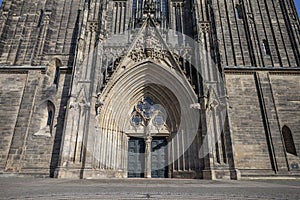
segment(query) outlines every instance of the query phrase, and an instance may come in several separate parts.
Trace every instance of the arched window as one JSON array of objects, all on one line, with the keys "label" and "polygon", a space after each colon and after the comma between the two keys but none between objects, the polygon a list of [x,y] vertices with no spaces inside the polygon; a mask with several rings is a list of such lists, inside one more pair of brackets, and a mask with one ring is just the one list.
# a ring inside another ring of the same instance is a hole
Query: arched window
[{"label": "arched window", "polygon": [[40,10],[40,14],[37,27],[39,27],[43,24],[42,23],[44,16],[44,10]]},{"label": "arched window", "polygon": [[181,14],[183,9],[182,5],[179,3],[177,3],[175,7],[175,11],[176,23],[176,31],[178,32],[182,32],[182,27],[183,29],[182,24],[182,18]]},{"label": "arched window", "polygon": [[263,45],[263,49],[264,53],[266,56],[270,56],[271,54],[270,47],[268,41],[269,40],[264,39],[262,45]]},{"label": "arched window", "polygon": [[236,4],[235,10],[235,14],[237,19],[243,19],[243,11],[242,6],[243,5],[239,4],[237,6]]},{"label": "arched window", "polygon": [[47,122],[46,126],[52,127],[54,114],[54,106],[52,102],[50,101],[48,101],[47,104]]},{"label": "arched window", "polygon": [[287,152],[296,156],[297,156],[297,154],[293,138],[291,130],[286,126],[283,126],[282,131],[282,133],[285,145],[286,151]]},{"label": "arched window", "polygon": [[155,19],[162,22],[164,21],[165,23],[169,20],[167,19],[168,13],[168,0],[133,0],[132,5],[132,19],[135,23],[134,27],[144,16],[145,13],[151,13],[151,16]]},{"label": "arched window", "polygon": [[56,86],[56,88],[58,88],[60,76],[60,68],[62,65],[61,60],[57,58],[55,58],[51,60],[48,66],[46,73],[46,80],[47,84],[52,85],[52,84]]},{"label": "arched window", "polygon": [[51,110],[49,111],[48,112],[48,117],[47,122],[47,126],[51,126],[52,124],[53,115],[53,111]]},{"label": "arched window", "polygon": [[60,73],[60,69],[58,65],[56,68],[54,79],[54,82],[53,82],[56,86],[57,88],[58,86]]}]

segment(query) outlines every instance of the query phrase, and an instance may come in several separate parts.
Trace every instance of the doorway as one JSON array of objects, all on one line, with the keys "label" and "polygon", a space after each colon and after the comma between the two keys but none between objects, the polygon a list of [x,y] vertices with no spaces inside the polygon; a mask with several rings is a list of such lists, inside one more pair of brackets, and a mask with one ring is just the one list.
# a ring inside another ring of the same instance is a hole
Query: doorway
[{"label": "doorway", "polygon": [[[128,143],[128,178],[145,178],[145,142],[143,138],[131,137]],[[168,178],[168,170],[167,141],[165,137],[153,137],[151,144],[151,178]]]}]

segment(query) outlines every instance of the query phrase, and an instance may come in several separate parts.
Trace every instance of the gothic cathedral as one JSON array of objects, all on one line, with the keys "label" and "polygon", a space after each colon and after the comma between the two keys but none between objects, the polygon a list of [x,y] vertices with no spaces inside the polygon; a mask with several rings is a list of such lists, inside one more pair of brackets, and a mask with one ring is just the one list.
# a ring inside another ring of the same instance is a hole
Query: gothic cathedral
[{"label": "gothic cathedral", "polygon": [[300,22],[293,0],[79,0],[21,0],[15,1],[3,0],[0,11],[0,175],[10,174],[62,178],[168,178],[211,179],[240,179],[252,177],[300,177]]}]

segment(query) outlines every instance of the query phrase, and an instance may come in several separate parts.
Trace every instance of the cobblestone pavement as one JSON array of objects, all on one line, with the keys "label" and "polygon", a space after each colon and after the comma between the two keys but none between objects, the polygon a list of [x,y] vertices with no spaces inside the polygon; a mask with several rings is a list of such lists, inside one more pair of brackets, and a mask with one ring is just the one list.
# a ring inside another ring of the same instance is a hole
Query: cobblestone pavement
[{"label": "cobblestone pavement", "polygon": [[264,180],[242,181],[230,181],[220,180],[216,181],[198,180],[189,180],[167,179],[162,180],[156,179],[128,179],[82,180],[74,180],[42,178],[36,178],[0,177],[0,199],[10,200],[11,199],[88,199],[121,199],[125,200],[150,199],[170,199],[174,200],[179,199],[266,199],[300,199],[300,180]]}]

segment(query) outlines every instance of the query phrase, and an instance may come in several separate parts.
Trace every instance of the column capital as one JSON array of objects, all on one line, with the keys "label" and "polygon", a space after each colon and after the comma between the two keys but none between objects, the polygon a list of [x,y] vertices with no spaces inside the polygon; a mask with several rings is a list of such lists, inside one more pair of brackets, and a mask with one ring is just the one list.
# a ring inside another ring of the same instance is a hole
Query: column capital
[{"label": "column capital", "polygon": [[144,138],[144,139],[146,143],[151,143],[152,141],[152,136],[149,135]]}]

